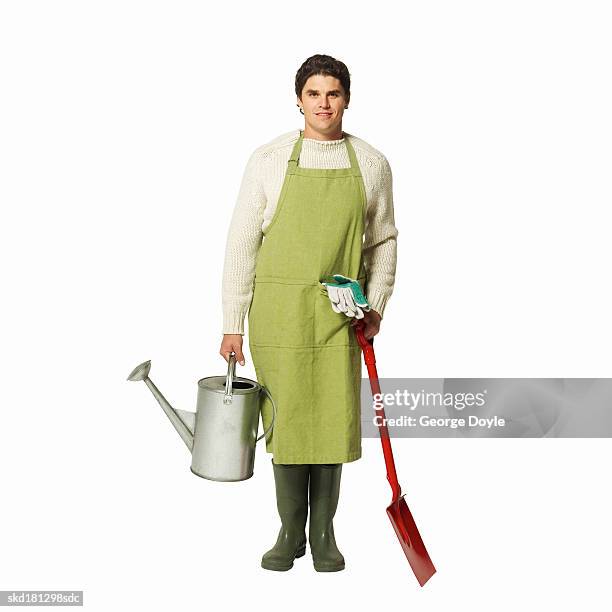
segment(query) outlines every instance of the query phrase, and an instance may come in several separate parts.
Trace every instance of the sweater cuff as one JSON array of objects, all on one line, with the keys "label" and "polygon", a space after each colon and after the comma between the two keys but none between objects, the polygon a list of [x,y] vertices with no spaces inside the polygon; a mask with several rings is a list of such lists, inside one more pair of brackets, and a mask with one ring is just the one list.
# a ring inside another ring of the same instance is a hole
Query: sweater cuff
[{"label": "sweater cuff", "polygon": [[368,290],[367,299],[371,309],[376,311],[382,317],[384,316],[384,312],[387,302],[391,296],[372,288]]},{"label": "sweater cuff", "polygon": [[232,308],[224,309],[223,314],[223,334],[239,334],[244,335],[244,320],[248,311],[248,306],[245,308]]}]

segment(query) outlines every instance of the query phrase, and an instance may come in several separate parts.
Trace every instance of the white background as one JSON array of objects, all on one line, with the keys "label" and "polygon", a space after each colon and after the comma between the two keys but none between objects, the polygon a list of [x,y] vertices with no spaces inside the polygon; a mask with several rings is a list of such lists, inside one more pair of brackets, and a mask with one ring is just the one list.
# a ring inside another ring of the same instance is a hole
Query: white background
[{"label": "white background", "polygon": [[[303,124],[293,89],[296,69],[313,53],[327,53],[346,62],[353,78],[351,102],[342,126],[386,154],[393,171],[399,255],[396,287],[375,343],[381,377],[610,377],[611,147],[610,15],[605,2],[370,2],[296,3],[110,2],[3,2],[0,9],[2,330],[2,406],[0,426],[0,589],[84,589],[87,610],[200,610],[224,608],[309,611],[320,609],[507,610],[530,608],[609,610],[609,552],[611,547],[609,469],[612,452],[609,440],[397,440],[395,449],[399,478],[438,572],[422,590],[412,575],[384,511],[391,498],[378,439],[363,440],[363,459],[345,466],[335,534],[348,565],[343,573],[317,574],[307,553],[288,574],[261,570],[260,555],[274,543],[278,528],[270,456],[259,449],[253,478],[243,483],[211,483],[191,475],[188,452],[145,387],[125,380],[137,363],[152,359],[152,379],[177,407],[194,410],[197,379],[226,372],[221,356],[221,277],[226,234],[246,161],[255,147]],[[242,375],[255,378],[249,353]]]}]

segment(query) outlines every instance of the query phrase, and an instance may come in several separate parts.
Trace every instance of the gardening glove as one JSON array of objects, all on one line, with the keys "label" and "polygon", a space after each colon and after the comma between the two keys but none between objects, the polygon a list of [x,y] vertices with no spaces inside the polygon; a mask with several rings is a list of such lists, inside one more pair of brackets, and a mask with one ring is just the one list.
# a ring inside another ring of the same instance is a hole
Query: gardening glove
[{"label": "gardening glove", "polygon": [[333,277],[337,283],[344,285],[344,284],[348,283],[353,294],[353,300],[356,305],[361,307],[366,311],[370,310],[369,304],[366,298],[361,289],[361,287],[358,281],[344,276],[339,274],[334,274]]},{"label": "gardening glove", "polygon": [[357,308],[354,303],[352,293],[350,288],[346,286],[342,286],[335,284],[326,284],[327,288],[327,293],[334,311],[338,313],[342,313],[352,317],[357,315]]},{"label": "gardening glove", "polygon": [[335,282],[326,282],[320,283],[326,288],[333,310],[338,313],[344,313],[346,316],[360,319],[364,317],[364,311],[369,311],[370,307],[362,292],[358,282],[341,275],[334,275]]}]

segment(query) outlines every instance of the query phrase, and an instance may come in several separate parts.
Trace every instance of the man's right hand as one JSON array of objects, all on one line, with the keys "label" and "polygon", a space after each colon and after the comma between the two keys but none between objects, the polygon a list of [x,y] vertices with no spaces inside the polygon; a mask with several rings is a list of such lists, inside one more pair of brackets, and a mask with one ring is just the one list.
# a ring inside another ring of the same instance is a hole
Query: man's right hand
[{"label": "man's right hand", "polygon": [[246,364],[242,350],[243,342],[243,336],[240,334],[224,334],[223,337],[219,353],[228,363],[231,352],[234,352],[238,363],[243,366]]}]

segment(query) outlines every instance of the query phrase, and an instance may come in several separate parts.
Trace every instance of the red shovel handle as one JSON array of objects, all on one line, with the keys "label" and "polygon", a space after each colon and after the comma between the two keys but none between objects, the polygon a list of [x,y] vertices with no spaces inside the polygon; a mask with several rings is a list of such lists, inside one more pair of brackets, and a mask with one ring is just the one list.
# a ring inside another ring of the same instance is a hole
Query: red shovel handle
[{"label": "red shovel handle", "polygon": [[[386,423],[386,418],[382,402],[379,402],[380,407],[375,410],[378,420],[378,425],[383,451],[387,473],[387,477],[392,489],[393,498],[392,503],[397,501],[401,495],[401,489],[397,477],[389,434]],[[376,366],[376,361],[373,346],[373,339],[367,340],[364,334],[364,324],[362,320],[359,320],[354,328],[359,343],[362,349],[370,381],[371,390],[374,397],[381,392]]]}]

